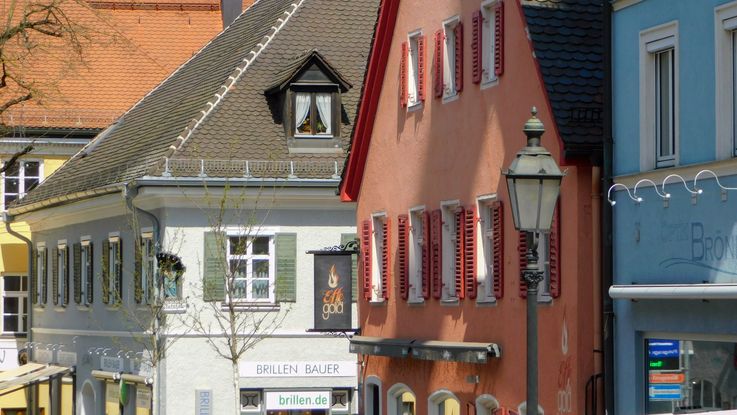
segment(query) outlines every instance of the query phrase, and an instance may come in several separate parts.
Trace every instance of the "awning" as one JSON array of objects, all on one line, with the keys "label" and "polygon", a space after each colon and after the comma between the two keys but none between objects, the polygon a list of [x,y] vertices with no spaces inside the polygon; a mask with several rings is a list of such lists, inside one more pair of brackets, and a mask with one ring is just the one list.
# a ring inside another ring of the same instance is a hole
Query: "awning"
[{"label": "awning", "polygon": [[50,377],[63,374],[71,371],[71,368],[65,367],[33,363],[32,362],[15,369],[0,374],[0,394],[10,389],[14,389],[25,386],[45,380]]},{"label": "awning", "polygon": [[500,357],[501,353],[498,345],[494,343],[462,342],[454,342],[427,340],[401,339],[361,336],[353,336],[350,340],[350,353],[357,353],[393,357],[411,357],[422,360],[448,361],[475,363],[486,363],[489,357]]},{"label": "awning", "polygon": [[415,341],[412,345],[411,349],[413,358],[424,360],[464,362],[471,363],[486,363],[489,356],[494,357],[500,357],[500,350],[498,345],[494,343],[460,342],[430,341]]},{"label": "awning", "polygon": [[117,372],[113,372],[98,370],[92,370],[91,375],[95,378],[99,380],[107,380],[116,381],[120,379],[121,378],[121,374]]},{"label": "awning", "polygon": [[146,377],[138,375],[123,373],[121,376],[121,380],[127,383],[132,384],[137,384],[150,385],[153,383],[153,379],[149,377]]},{"label": "awning", "polygon": [[644,300],[653,299],[705,300],[732,300],[737,299],[737,284],[662,284],[644,285],[637,284],[633,285],[615,285],[609,288],[609,296],[614,299]]},{"label": "awning", "polygon": [[407,357],[410,352],[410,345],[413,340],[362,336],[353,336],[350,340],[350,353],[357,353],[393,357]]}]

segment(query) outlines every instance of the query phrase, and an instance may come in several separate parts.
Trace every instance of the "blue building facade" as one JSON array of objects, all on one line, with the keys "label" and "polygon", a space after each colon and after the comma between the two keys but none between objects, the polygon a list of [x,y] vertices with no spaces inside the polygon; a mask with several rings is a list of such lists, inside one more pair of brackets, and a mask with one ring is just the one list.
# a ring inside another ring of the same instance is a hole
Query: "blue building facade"
[{"label": "blue building facade", "polygon": [[731,409],[737,409],[737,188],[737,173],[736,92],[737,66],[737,0],[620,0],[613,2],[612,26],[613,162],[615,187],[610,192],[613,208],[613,286],[609,291],[615,302],[615,384],[616,414],[652,414]]}]

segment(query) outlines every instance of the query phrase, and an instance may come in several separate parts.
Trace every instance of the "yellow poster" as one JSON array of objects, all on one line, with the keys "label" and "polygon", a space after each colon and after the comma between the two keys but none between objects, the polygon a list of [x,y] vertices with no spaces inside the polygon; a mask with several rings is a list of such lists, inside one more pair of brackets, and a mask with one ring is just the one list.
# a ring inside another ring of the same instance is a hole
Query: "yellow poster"
[{"label": "yellow poster", "polygon": [[149,415],[151,406],[151,395],[152,393],[150,388],[146,386],[138,384],[140,385],[136,385],[136,415]]},{"label": "yellow poster", "polygon": [[105,415],[120,415],[120,388],[118,384],[111,382],[106,382]]}]

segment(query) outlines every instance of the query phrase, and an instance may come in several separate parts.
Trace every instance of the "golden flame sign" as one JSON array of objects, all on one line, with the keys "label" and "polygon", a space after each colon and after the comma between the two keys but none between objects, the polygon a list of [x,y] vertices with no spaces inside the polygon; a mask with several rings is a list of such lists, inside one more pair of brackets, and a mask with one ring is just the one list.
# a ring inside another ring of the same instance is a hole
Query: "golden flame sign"
[{"label": "golden flame sign", "polygon": [[328,285],[331,289],[335,289],[338,285],[339,279],[340,281],[340,277],[337,273],[335,264],[333,264],[330,269],[328,278]]}]

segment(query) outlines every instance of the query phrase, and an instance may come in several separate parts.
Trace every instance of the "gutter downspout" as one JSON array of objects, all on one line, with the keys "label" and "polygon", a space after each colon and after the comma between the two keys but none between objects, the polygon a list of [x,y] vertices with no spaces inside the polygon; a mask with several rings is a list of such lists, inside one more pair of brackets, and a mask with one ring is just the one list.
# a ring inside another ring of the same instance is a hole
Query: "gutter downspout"
[{"label": "gutter downspout", "polygon": [[[156,257],[160,251],[161,247],[160,232],[160,222],[154,214],[138,207],[133,204],[133,200],[138,194],[139,185],[135,182],[125,184],[123,188],[123,195],[129,209],[135,213],[139,213],[149,218],[153,226],[154,252],[154,257]],[[152,388],[156,388],[157,393],[153,394],[155,398],[155,405],[153,405],[153,415],[158,415],[160,412],[161,398],[160,377],[160,356],[158,356],[159,351],[155,350],[157,360],[154,372],[154,378]],[[157,348],[161,340],[160,335],[160,315],[156,315],[154,321],[154,328],[155,344]],[[157,298],[157,302],[163,300],[163,298]]]},{"label": "gutter downspout", "polygon": [[[2,214],[2,219],[5,225],[6,231],[11,235],[25,242],[27,246],[27,278],[28,300],[32,300],[32,296],[35,296],[35,293],[31,293],[31,287],[35,285],[30,283],[31,279],[36,277],[30,274],[33,268],[33,242],[25,236],[15,231],[11,228],[11,224],[14,219],[6,210]],[[30,304],[28,307],[29,312],[27,314],[27,330],[26,343],[28,344],[32,343],[33,312],[33,308]],[[35,414],[35,392],[36,388],[33,387],[27,401],[27,405],[26,409],[29,414]],[[29,351],[29,359],[30,357],[30,349]]]},{"label": "gutter downspout", "polygon": [[603,107],[603,149],[601,195],[602,199],[600,205],[601,237],[601,319],[603,358],[604,386],[604,414],[609,415],[615,415],[614,338],[614,327],[615,319],[612,299],[609,295],[609,288],[613,283],[613,223],[612,206],[608,202],[606,193],[612,184],[613,164],[612,63],[612,7],[611,2],[604,2],[603,9],[604,70]]}]

